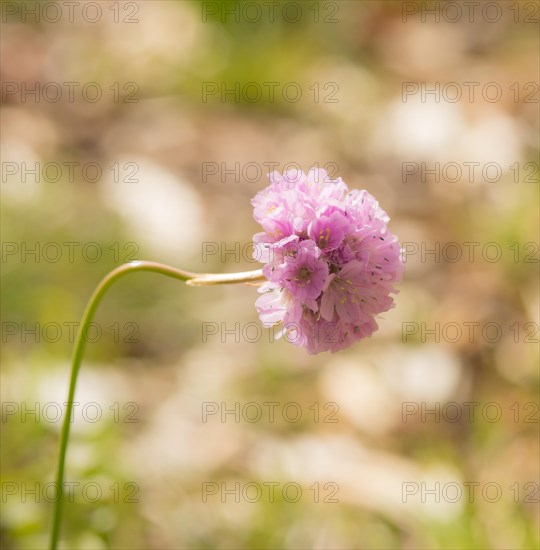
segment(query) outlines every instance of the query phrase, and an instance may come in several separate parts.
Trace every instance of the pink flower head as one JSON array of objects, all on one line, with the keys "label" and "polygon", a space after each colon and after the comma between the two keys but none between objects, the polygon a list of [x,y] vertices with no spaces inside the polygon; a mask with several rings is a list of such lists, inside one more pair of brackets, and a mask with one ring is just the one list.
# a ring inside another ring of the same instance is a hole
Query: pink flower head
[{"label": "pink flower head", "polygon": [[282,175],[276,172],[269,175],[270,185],[256,195],[252,201],[255,220],[260,223],[264,231],[254,236],[255,244],[264,246],[264,252],[258,259],[264,263],[263,272],[268,281],[260,287],[256,307],[264,326],[283,325],[283,332],[292,343],[306,347],[309,353],[343,350],[354,342],[372,334],[378,328],[375,317],[395,306],[391,294],[397,292],[391,285],[400,281],[403,273],[399,241],[387,228],[389,217],[379,206],[374,197],[364,190],[349,191],[347,186],[340,178],[332,181],[324,170],[311,168],[308,174],[289,172]]}]

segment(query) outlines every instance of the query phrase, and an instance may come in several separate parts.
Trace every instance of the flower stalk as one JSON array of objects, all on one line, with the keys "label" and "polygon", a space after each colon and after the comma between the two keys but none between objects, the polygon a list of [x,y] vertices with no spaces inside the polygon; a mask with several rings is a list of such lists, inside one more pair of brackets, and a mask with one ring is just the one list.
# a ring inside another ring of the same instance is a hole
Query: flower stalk
[{"label": "flower stalk", "polygon": [[70,378],[66,410],[61,432],[59,457],[56,474],[55,485],[58,490],[54,505],[50,543],[50,550],[56,550],[60,533],[63,504],[63,490],[65,470],[65,464],[71,424],[77,380],[86,346],[85,332],[88,326],[92,321],[99,305],[107,291],[115,282],[129,273],[138,272],[152,272],[186,282],[189,286],[205,286],[223,284],[253,284],[266,280],[261,270],[231,274],[200,274],[178,269],[164,264],[148,261],[136,261],[118,267],[105,276],[96,288],[90,298],[84,311],[74,344],[71,366]]}]

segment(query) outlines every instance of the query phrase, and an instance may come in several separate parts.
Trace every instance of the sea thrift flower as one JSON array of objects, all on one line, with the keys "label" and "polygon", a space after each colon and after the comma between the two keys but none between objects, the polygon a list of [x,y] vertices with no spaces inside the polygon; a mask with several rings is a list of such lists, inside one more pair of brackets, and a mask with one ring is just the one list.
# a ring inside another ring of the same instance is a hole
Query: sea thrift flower
[{"label": "sea thrift flower", "polygon": [[281,325],[289,341],[307,348],[308,352],[336,351],[347,347],[355,341],[371,335],[378,328],[375,317],[395,306],[391,294],[398,292],[391,286],[401,280],[403,269],[398,240],[387,228],[389,217],[379,206],[374,197],[364,190],[349,190],[341,178],[332,181],[324,170],[312,168],[307,174],[292,171],[281,174],[274,172],[269,175],[270,185],[256,195],[252,201],[255,219],[265,230],[253,236],[256,249],[260,251],[257,259],[264,263],[263,272],[268,281],[259,288],[261,294],[256,303],[260,319],[265,326]]}]

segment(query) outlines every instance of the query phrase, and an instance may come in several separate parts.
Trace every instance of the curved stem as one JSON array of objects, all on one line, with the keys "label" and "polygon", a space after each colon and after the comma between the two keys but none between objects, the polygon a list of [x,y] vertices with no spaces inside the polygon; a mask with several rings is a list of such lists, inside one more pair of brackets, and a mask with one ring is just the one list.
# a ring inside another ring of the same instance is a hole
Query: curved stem
[{"label": "curved stem", "polygon": [[97,309],[103,297],[111,285],[126,274],[139,271],[153,272],[184,281],[193,286],[218,284],[251,283],[265,280],[261,270],[228,275],[222,274],[199,274],[177,269],[167,265],[148,261],[138,261],[119,266],[104,277],[94,291],[88,302],[83,314],[75,340],[72,358],[70,379],[66,410],[61,433],[59,458],[55,482],[58,491],[54,506],[50,546],[50,550],[56,550],[60,531],[63,499],[63,491],[66,455],[69,437],[77,379],[86,345],[85,333],[87,326],[91,323]]},{"label": "curved stem", "polygon": [[241,283],[250,284],[265,281],[266,279],[260,269],[255,271],[234,273],[235,274],[201,274],[185,282],[190,286],[206,286],[220,284],[230,284]]}]

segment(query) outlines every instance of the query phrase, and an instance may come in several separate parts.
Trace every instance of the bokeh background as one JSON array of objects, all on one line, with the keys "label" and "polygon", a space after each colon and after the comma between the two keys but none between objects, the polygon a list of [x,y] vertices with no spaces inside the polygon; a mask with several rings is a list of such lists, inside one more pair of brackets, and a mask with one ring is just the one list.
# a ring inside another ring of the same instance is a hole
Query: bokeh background
[{"label": "bokeh background", "polygon": [[[272,18],[238,2],[153,1],[80,3],[71,20],[66,8],[30,15],[34,2],[3,2],[1,43],[2,265],[2,549],[46,548],[52,505],[43,489],[54,477],[60,426],[54,405],[65,402],[72,340],[69,325],[78,322],[88,296],[102,276],[125,260],[149,259],[201,272],[231,272],[257,268],[247,253],[255,225],[249,199],[266,184],[266,163],[326,166],[353,187],[370,190],[392,218],[390,229],[410,248],[477,241],[475,260],[411,253],[395,308],[383,316],[375,336],[341,353],[313,356],[285,341],[274,342],[265,328],[256,340],[255,288],[243,286],[197,289],[151,274],[130,275],[110,291],[96,317],[102,335],[88,345],[77,394],[80,407],[73,426],[66,479],[82,484],[96,483],[104,494],[94,503],[78,489],[64,510],[64,549],[177,548],[533,549],[539,546],[538,317],[538,130],[539,31],[537,2],[494,2],[493,12],[476,11],[470,22],[466,5],[459,20],[446,3],[374,1],[301,2],[284,14],[280,1]],[[473,339],[417,334],[403,338],[404,322],[435,329],[435,323],[480,323]],[[257,502],[224,494],[220,487],[278,482],[274,503],[265,495]],[[444,96],[402,95],[403,86],[442,85],[459,82],[465,97],[454,103]],[[455,173],[402,176],[404,163],[460,164],[464,175],[452,182]],[[252,81],[263,91],[260,99],[202,94],[203,86],[243,86]],[[204,403],[242,411],[238,423],[233,414],[202,417]],[[503,252],[499,261],[487,261],[481,252],[486,243],[497,243]],[[302,487],[302,499],[292,502],[281,494],[287,482]],[[292,81],[303,93],[296,103],[282,97],[283,87]],[[501,99],[484,98],[482,87],[491,81],[501,86]],[[496,343],[480,334],[487,322],[502,327]],[[281,415],[290,402],[303,412],[297,423]],[[481,169],[489,162],[501,167],[500,177],[482,177]],[[468,178],[463,162],[479,162],[475,178]],[[243,408],[250,402],[263,408],[262,419],[250,423],[256,410]],[[204,483],[220,488],[219,494],[202,498]],[[456,422],[447,403],[457,403],[464,416]],[[219,333],[203,337],[203,323],[213,323]],[[262,84],[278,82],[273,102]],[[269,420],[267,402],[277,402],[275,422]],[[470,102],[465,82],[479,82]],[[93,102],[95,87],[82,88],[97,82],[104,96]],[[65,82],[76,83],[72,102]],[[39,84],[37,96],[22,92]],[[242,254],[219,254],[239,246]],[[471,418],[466,403],[478,403]],[[438,9],[439,21],[425,12]]]}]

